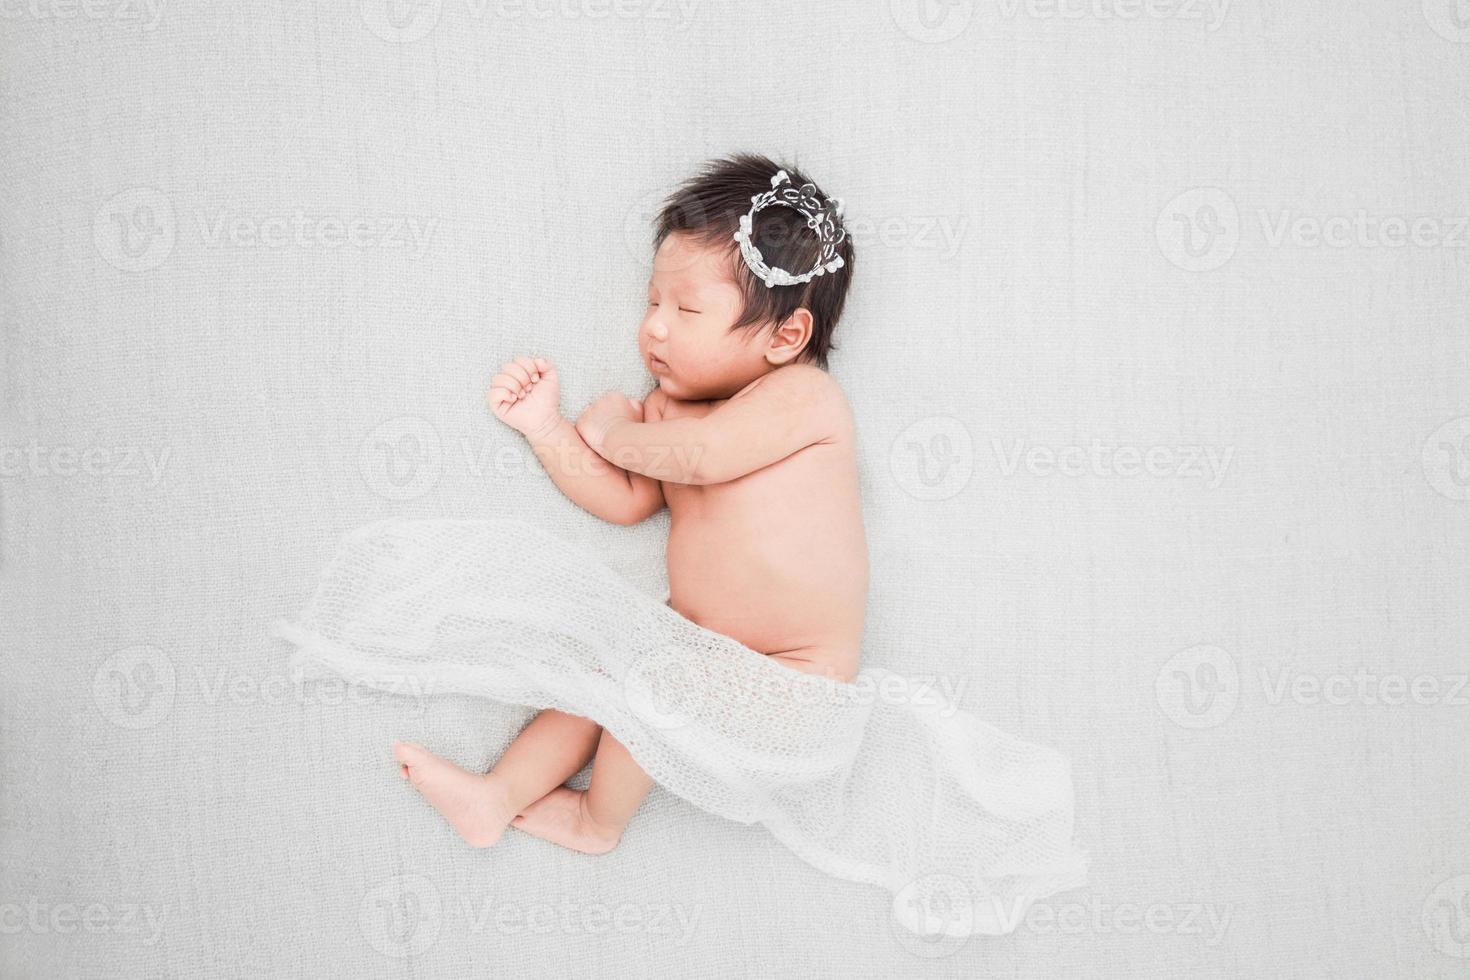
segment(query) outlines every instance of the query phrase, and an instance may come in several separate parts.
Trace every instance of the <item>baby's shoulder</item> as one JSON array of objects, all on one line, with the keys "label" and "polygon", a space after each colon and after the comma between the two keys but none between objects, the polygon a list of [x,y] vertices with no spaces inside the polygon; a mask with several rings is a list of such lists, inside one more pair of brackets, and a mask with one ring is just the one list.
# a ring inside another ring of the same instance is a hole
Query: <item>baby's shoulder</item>
[{"label": "baby's shoulder", "polygon": [[851,448],[855,442],[856,428],[852,411],[840,384],[823,369],[815,365],[801,363],[782,366],[753,381],[731,399],[731,403],[746,405],[743,415],[751,419],[798,420],[797,430],[807,444],[845,445]]},{"label": "baby's shoulder", "polygon": [[846,402],[845,396],[839,383],[825,370],[812,364],[797,363],[782,366],[759,377],[736,394],[735,398],[747,397],[758,391],[766,398],[782,397],[799,399],[809,404],[818,404],[826,402]]},{"label": "baby's shoulder", "polygon": [[784,366],[763,377],[760,381],[785,396],[775,404],[830,418],[837,428],[848,428],[852,422],[852,412],[842,385],[824,369],[813,364],[799,363]]}]

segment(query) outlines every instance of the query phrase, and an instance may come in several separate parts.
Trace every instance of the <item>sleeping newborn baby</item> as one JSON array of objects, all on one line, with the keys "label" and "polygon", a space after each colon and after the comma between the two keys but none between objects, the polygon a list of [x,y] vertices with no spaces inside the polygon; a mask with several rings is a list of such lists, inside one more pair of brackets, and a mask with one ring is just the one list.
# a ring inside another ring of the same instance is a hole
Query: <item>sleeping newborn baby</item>
[{"label": "sleeping newborn baby", "polygon": [[[572,424],[560,414],[558,373],[545,357],[516,357],[494,377],[487,398],[495,416],[525,435],[552,480],[575,503],[605,520],[629,526],[669,507],[668,604],[686,618],[797,670],[850,682],[857,674],[868,582],[868,560],[857,480],[854,419],[840,387],[825,369],[853,270],[852,244],[841,226],[841,201],[827,198],[797,170],[743,154],[711,163],[670,197],[657,217],[648,303],[636,340],[656,385],[641,402],[616,391],[601,396]],[[508,825],[574,850],[596,854],[612,850],[652,784],[626,749],[592,720],[545,710],[526,727],[488,774],[471,773],[415,744],[394,743],[401,772],[472,847],[490,847]],[[589,789],[578,792],[562,784],[593,760]]]}]

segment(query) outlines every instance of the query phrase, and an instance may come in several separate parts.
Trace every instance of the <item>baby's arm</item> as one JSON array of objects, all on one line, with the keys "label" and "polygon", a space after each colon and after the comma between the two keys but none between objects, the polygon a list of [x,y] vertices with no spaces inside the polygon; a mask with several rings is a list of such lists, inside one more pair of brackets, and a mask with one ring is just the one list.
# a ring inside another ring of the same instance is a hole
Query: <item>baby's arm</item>
[{"label": "baby's arm", "polygon": [[[597,517],[622,525],[636,524],[659,510],[664,504],[661,486],[656,479],[628,472],[609,463],[588,447],[577,428],[560,414],[559,385],[554,365],[545,358],[520,357],[506,363],[493,380],[487,399],[496,416],[524,434],[550,478],[569,499]],[[641,419],[641,406],[635,416]]]},{"label": "baby's arm", "polygon": [[824,371],[811,365],[788,365],[764,376],[703,417],[687,416],[655,422],[613,417],[598,429],[588,443],[602,456],[628,471],[671,483],[706,485],[728,482],[776,462],[810,445],[832,441],[851,431],[851,414],[839,385]]}]

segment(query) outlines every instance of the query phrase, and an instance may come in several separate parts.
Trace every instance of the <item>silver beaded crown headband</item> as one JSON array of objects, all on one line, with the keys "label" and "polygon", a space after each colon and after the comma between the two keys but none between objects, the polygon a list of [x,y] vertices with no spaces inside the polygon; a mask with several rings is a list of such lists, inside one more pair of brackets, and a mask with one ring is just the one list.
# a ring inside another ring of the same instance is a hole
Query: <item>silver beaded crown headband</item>
[{"label": "silver beaded crown headband", "polygon": [[[752,196],[752,208],[740,218],[739,228],[733,237],[739,244],[742,257],[753,273],[766,283],[767,287],[805,283],[827,272],[834,272],[843,267],[844,263],[836,248],[846,239],[846,232],[840,223],[844,203],[839,198],[821,199],[812,183],[793,186],[785,170],[780,170],[771,180],[772,190]],[[806,219],[807,227],[814,231],[823,244],[815,266],[807,272],[795,275],[781,268],[767,266],[759,249],[751,242],[754,214],[774,204],[794,209]]]}]

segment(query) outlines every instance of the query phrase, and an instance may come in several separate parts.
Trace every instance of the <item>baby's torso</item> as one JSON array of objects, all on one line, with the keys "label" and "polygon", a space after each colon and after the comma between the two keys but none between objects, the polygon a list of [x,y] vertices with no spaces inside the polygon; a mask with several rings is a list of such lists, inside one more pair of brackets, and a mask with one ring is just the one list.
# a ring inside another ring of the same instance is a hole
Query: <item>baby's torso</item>
[{"label": "baby's torso", "polygon": [[[849,679],[857,670],[868,583],[868,558],[856,473],[855,431],[849,426],[831,441],[809,446],[778,462],[727,483],[705,486],[663,483],[663,491],[672,519],[667,554],[671,607],[690,620],[765,654]],[[703,416],[722,402],[683,402],[668,400],[661,417]]]}]

